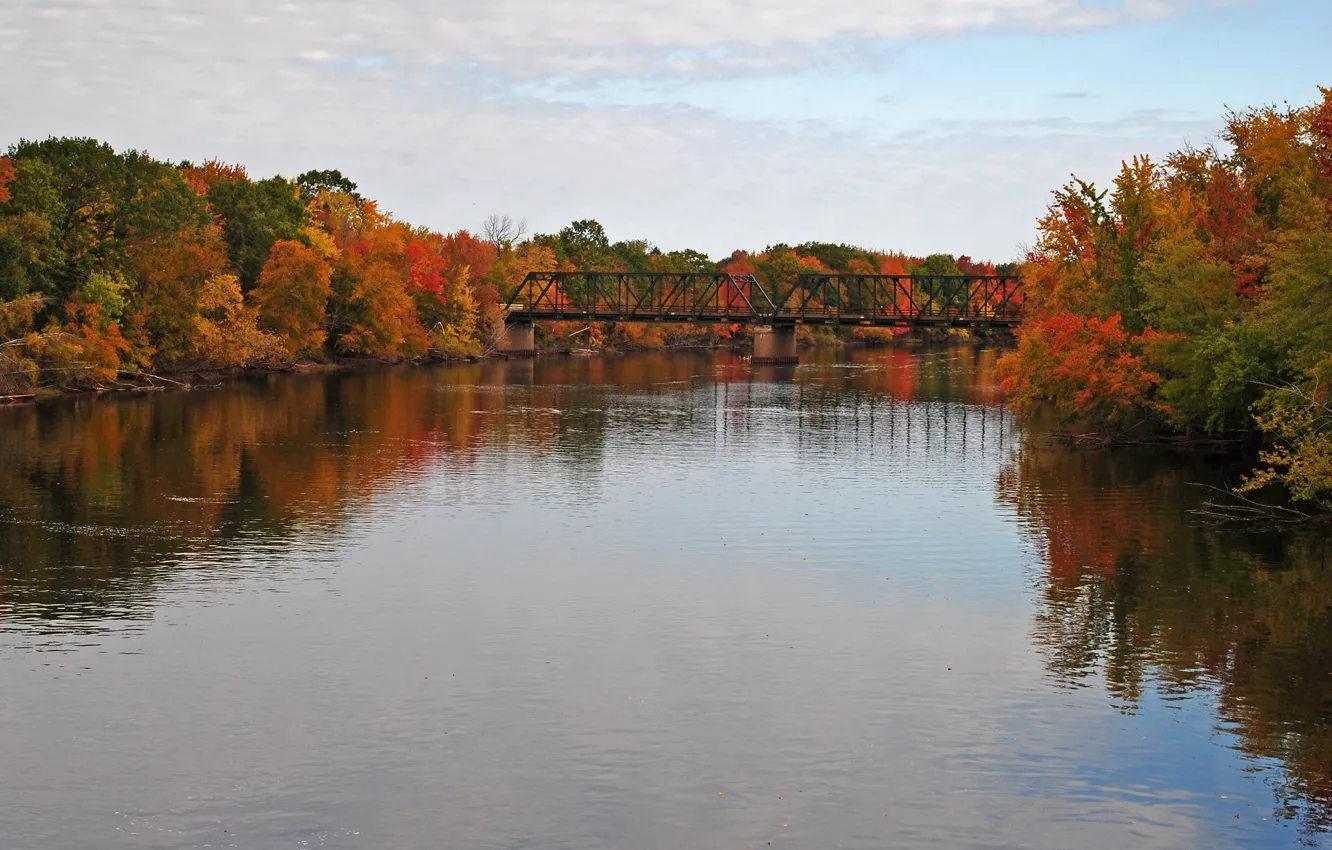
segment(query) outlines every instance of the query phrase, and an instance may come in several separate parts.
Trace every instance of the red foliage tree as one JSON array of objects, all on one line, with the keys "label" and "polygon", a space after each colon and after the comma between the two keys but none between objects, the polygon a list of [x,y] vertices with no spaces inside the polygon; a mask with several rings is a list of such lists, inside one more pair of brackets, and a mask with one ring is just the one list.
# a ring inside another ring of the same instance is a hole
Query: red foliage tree
[{"label": "red foliage tree", "polygon": [[13,161],[7,158],[0,158],[0,202],[5,202],[9,201],[11,196],[7,186],[16,178],[16,170]]},{"label": "red foliage tree", "polygon": [[1017,407],[1030,407],[1050,399],[1057,411],[1066,418],[1122,424],[1158,409],[1152,394],[1162,378],[1151,366],[1158,346],[1165,341],[1165,335],[1149,330],[1136,337],[1126,331],[1118,314],[1105,319],[1062,312],[1029,318],[1016,351],[1002,360],[999,366],[1003,388]]},{"label": "red foliage tree", "polygon": [[464,229],[457,232],[441,238],[440,253],[445,260],[449,278],[457,279],[463,269],[467,269],[467,280],[477,284],[488,277],[496,261],[498,255],[494,244],[477,238]]}]

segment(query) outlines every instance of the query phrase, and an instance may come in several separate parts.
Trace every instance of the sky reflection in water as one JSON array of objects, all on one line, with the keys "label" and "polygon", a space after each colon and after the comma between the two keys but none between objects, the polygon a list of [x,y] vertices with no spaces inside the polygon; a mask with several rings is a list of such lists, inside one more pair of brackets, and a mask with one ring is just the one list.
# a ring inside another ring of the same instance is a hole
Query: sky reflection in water
[{"label": "sky reflection in water", "polygon": [[1220,482],[1235,473],[1211,458],[1071,451],[1020,430],[999,405],[991,351],[961,348],[817,353],[796,369],[754,369],[728,355],[561,359],[278,379],[208,392],[0,411],[0,795],[0,831],[12,848],[141,847],[952,847],[1293,846],[1327,828],[1332,771],[1327,720],[1332,649],[1326,548],[1314,537],[1241,538],[1194,527],[1186,511],[1200,496],[1190,481]]}]

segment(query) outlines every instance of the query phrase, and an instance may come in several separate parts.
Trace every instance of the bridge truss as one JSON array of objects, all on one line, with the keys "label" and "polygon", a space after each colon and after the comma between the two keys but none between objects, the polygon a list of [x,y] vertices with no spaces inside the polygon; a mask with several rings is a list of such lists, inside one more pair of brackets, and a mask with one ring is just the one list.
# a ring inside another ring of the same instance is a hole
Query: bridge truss
[{"label": "bridge truss", "polygon": [[1015,276],[942,276],[831,274],[800,275],[791,291],[786,294],[774,316],[774,322],[814,323],[861,326],[1014,326],[1020,323],[1022,302],[1021,281]]},{"label": "bridge truss", "polygon": [[1021,281],[1011,276],[948,276],[803,274],[777,299],[752,275],[719,273],[531,272],[515,292],[507,305],[508,322],[574,321],[742,323],[766,325],[822,324],[852,326],[1012,327],[1020,323],[1023,302]]},{"label": "bridge truss", "polygon": [[735,275],[723,273],[530,272],[508,303],[508,320],[517,322],[543,320],[576,321],[752,323],[775,313],[776,307],[760,283],[751,275]]}]

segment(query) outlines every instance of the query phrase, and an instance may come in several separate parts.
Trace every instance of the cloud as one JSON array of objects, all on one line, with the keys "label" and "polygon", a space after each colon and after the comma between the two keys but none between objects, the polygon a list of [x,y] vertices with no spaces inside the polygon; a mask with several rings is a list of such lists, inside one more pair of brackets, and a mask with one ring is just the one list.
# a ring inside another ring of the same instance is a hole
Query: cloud
[{"label": "cloud", "polygon": [[503,79],[622,76],[640,74],[687,75],[799,66],[879,40],[926,34],[1003,30],[1044,32],[1079,30],[1164,19],[1202,6],[1230,5],[1234,0],[1037,0],[839,0],[780,4],[765,0],[561,0],[498,0],[438,3],[427,0],[331,0],[277,4],[262,0],[192,2],[161,0],[110,3],[103,0],[11,0],[0,14],[0,44],[11,62],[74,47],[91,51],[94,60],[133,60],[142,44],[173,46],[210,61],[225,61],[239,53],[271,61],[316,57],[354,61],[358,55],[392,55],[399,63],[425,67],[478,66]]},{"label": "cloud", "polygon": [[[1214,121],[1151,111],[1091,121],[1026,112],[1008,121],[983,120],[958,107],[957,90],[977,88],[971,79],[933,91],[927,96],[957,120],[922,120],[917,112],[915,77],[888,93],[866,90],[872,112],[907,117],[881,126],[821,121],[816,112],[751,110],[746,120],[736,119],[737,98],[766,98],[777,109],[794,101],[785,83],[722,91],[714,105],[680,106],[686,99],[625,105],[534,97],[524,79],[575,88],[638,73],[696,80],[716,74],[764,74],[797,56],[859,62],[868,39],[995,27],[1047,31],[1155,19],[1181,12],[1187,0],[1128,0],[1113,6],[1081,0],[904,0],[874,4],[845,0],[791,7],[706,0],[613,4],[599,0],[434,4],[419,2],[184,3],[167,0],[13,0],[0,6],[0,74],[15,82],[0,92],[5,138],[87,134],[171,160],[217,157],[246,164],[255,176],[337,167],[402,218],[439,229],[475,228],[490,211],[526,217],[536,229],[553,230],[576,218],[596,217],[618,238],[646,237],[666,248],[696,247],[711,253],[819,238],[925,253],[937,250],[1003,259],[1031,237],[1032,222],[1071,170],[1104,181],[1123,158],[1141,152],[1157,154],[1213,131]],[[815,103],[840,83],[834,78],[803,94],[801,104]]]}]

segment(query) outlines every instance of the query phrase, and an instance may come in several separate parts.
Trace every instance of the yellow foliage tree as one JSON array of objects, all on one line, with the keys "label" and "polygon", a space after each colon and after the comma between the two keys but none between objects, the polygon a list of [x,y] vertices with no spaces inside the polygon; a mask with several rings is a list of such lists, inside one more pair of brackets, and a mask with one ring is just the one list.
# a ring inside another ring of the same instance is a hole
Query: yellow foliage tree
[{"label": "yellow foliage tree", "polygon": [[205,284],[199,299],[199,316],[197,321],[196,348],[198,356],[214,364],[232,367],[241,367],[276,359],[286,350],[281,339],[258,328],[259,315],[255,309],[244,304],[239,278],[233,274],[220,274],[212,277]]}]

